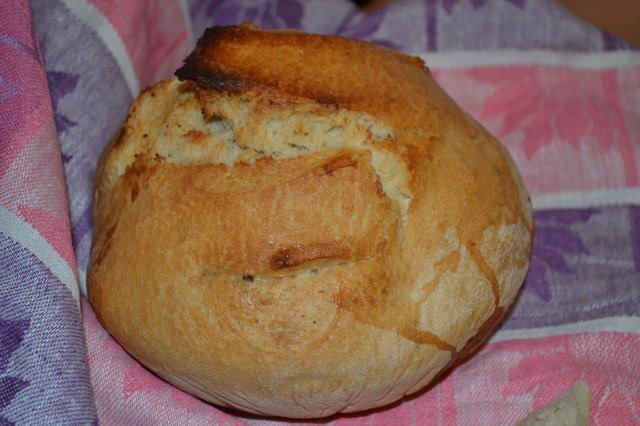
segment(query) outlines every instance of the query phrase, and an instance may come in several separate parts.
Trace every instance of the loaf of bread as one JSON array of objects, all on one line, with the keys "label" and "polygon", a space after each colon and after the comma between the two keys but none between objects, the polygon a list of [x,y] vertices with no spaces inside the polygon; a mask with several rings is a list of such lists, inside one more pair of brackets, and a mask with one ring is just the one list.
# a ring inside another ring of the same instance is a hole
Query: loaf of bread
[{"label": "loaf of bread", "polygon": [[364,42],[292,31],[264,31],[250,25],[208,29],[174,78],[147,89],[133,103],[122,129],[107,146],[98,164],[94,202],[94,235],[88,279],[89,299],[100,321],[117,341],[146,367],[181,389],[213,403],[263,415],[311,418],[384,406],[424,387],[441,372],[487,337],[516,297],[528,267],[533,228],[530,198],[506,149],[440,90],[421,60]]}]

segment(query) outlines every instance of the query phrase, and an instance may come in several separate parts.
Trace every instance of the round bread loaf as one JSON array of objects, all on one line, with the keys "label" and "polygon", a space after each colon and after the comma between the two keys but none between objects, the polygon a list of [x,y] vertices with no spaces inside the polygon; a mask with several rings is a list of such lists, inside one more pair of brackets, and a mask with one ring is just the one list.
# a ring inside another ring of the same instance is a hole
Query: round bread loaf
[{"label": "round bread loaf", "polygon": [[426,386],[440,372],[486,337],[513,301],[527,272],[533,229],[529,196],[507,151],[438,87],[421,60],[364,42],[292,31],[264,31],[249,25],[208,29],[175,78],[147,89],[134,102],[121,132],[107,146],[98,164],[94,205],[94,235],[88,279],[89,298],[98,318],[123,347],[149,369],[181,389],[213,403],[264,415],[311,418],[380,407]]}]

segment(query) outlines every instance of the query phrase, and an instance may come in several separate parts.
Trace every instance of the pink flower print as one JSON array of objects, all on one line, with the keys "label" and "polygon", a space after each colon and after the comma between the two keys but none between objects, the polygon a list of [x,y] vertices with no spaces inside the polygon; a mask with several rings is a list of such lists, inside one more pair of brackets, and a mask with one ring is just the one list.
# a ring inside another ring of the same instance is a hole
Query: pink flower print
[{"label": "pink flower print", "polygon": [[577,335],[566,335],[537,340],[510,341],[495,345],[495,349],[504,349],[518,352],[522,357],[516,365],[509,369],[508,380],[502,391],[503,400],[515,396],[531,395],[533,403],[532,409],[537,409],[546,405],[566,391],[578,380],[585,380],[590,388],[592,395],[592,406],[591,415],[593,424],[635,424],[640,423],[640,377],[636,369],[640,362],[640,353],[637,349],[640,344],[640,336],[620,333],[593,333]]},{"label": "pink flower print", "polygon": [[402,425],[411,424],[414,419],[412,411],[410,409],[410,402],[404,402],[399,404],[398,404],[389,409],[379,411],[373,414],[368,425],[375,426]]},{"label": "pink flower print", "polygon": [[[604,425],[614,425],[637,424],[640,419],[638,415],[640,412],[640,396],[636,395],[628,396],[620,392],[613,390],[609,390],[605,396],[603,401],[600,406],[601,411],[597,417],[598,423]],[[631,419],[635,419],[635,422],[631,423]]]},{"label": "pink flower print", "polygon": [[193,409],[194,405],[196,405],[198,401],[196,398],[177,388],[172,386],[171,390],[171,394],[174,400],[178,402],[185,410],[190,411]]},{"label": "pink flower print", "polygon": [[615,142],[617,118],[613,116],[619,108],[618,92],[610,87],[612,83],[607,71],[588,71],[557,67],[520,67],[498,68],[488,67],[469,71],[472,77],[479,82],[495,84],[494,92],[487,98],[479,117],[484,120],[503,118],[503,127],[499,133],[499,137],[509,137],[519,131],[523,134],[522,145],[526,156],[530,159],[544,146],[558,139],[578,149],[587,138],[596,140],[603,149],[607,149]]},{"label": "pink flower print", "polygon": [[125,400],[137,392],[149,392],[163,389],[167,385],[138,364],[135,363],[126,371],[123,382],[123,391]]},{"label": "pink flower print", "polygon": [[[188,35],[179,2],[168,0],[144,1],[118,1],[92,0],[91,3],[107,18],[122,40],[128,52],[141,88],[144,88],[160,80],[169,78],[173,72],[181,63],[188,50]],[[137,25],[130,25],[133,21]]]},{"label": "pink flower print", "polygon": [[421,391],[424,393],[412,401],[411,409],[412,419],[412,423],[420,423],[426,426],[437,425],[441,426],[455,425],[459,423],[458,414],[458,407],[456,399],[457,394],[456,385],[459,375],[457,371],[449,374],[440,381],[433,385],[429,385],[430,389]]}]

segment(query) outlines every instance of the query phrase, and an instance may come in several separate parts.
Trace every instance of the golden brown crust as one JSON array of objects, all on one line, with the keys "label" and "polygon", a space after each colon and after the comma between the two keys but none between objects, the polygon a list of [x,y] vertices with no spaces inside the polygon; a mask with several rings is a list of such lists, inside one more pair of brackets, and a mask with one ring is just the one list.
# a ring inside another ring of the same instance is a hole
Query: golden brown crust
[{"label": "golden brown crust", "polygon": [[389,50],[353,40],[293,32],[264,32],[250,26],[209,29],[177,76],[147,90],[133,104],[122,130],[105,150],[98,166],[95,191],[94,236],[88,280],[89,297],[98,317],[119,342],[146,366],[176,385],[211,402],[262,414],[309,418],[382,406],[419,389],[458,357],[463,356],[487,336],[514,299],[528,267],[533,225],[529,196],[507,151],[442,92],[419,61]]},{"label": "golden brown crust", "polygon": [[251,25],[216,27],[207,29],[194,50],[176,74],[182,80],[194,81],[201,87],[224,93],[237,94],[252,91],[266,94],[271,102],[276,101],[271,94],[276,93],[290,102],[294,99],[309,99],[320,105],[346,108],[369,113],[377,118],[403,127],[424,128],[437,119],[441,109],[453,106],[449,98],[438,88],[421,60],[365,42],[338,37],[313,35],[297,31],[262,31]]}]

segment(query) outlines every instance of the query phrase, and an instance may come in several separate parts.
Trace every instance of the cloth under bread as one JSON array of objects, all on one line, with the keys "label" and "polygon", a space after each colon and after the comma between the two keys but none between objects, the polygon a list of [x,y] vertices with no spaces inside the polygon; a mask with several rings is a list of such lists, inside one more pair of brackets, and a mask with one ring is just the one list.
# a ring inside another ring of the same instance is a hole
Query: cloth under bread
[{"label": "cloth under bread", "polygon": [[[554,2],[512,1],[398,2],[368,17],[361,16],[346,2],[273,1],[260,4],[221,2],[216,7],[197,1],[183,3],[127,2],[118,6],[104,2],[32,2],[32,16],[25,1],[0,4],[2,61],[0,65],[2,105],[1,196],[3,209],[0,303],[0,341],[10,343],[0,357],[0,418],[23,423],[92,423],[95,405],[101,424],[266,424],[263,420],[235,416],[218,410],[169,387],[144,370],[112,342],[84,303],[83,313],[91,386],[83,362],[84,347],[79,330],[80,317],[65,283],[72,283],[76,261],[81,283],[89,252],[91,184],[96,157],[125,114],[127,105],[139,90],[177,69],[196,37],[208,26],[251,20],[262,27],[287,26],[357,37],[396,47],[410,54],[432,51],[424,56],[438,79],[460,104],[506,143],[523,173],[537,207],[537,237],[530,276],[514,313],[488,347],[475,360],[452,373],[430,392],[392,408],[363,416],[333,419],[333,423],[391,424],[438,418],[453,424],[511,423],[556,397],[580,376],[588,382],[594,397],[593,419],[603,424],[636,423],[637,361],[638,251],[637,143],[638,79],[637,54],[629,45],[576,20]],[[65,200],[64,189],[57,142],[61,145],[71,223],[67,225]],[[464,50],[464,54],[442,55],[438,53]],[[187,22],[178,18],[182,11],[189,15]]]}]

